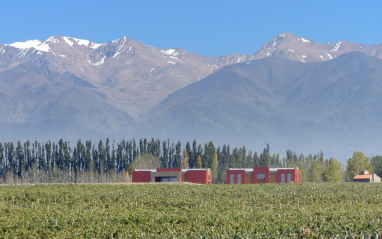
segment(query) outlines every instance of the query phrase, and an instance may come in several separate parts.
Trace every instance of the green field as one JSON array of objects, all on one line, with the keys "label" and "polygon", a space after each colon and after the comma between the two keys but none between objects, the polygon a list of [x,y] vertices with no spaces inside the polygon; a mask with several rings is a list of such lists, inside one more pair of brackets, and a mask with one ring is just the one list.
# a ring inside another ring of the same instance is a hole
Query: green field
[{"label": "green field", "polygon": [[333,237],[342,238],[356,236],[356,238],[363,236],[372,238],[382,234],[382,184],[356,184],[352,183],[334,184],[318,184],[309,183],[305,184],[222,185],[160,184],[145,184],[135,185],[131,184],[85,185],[66,184],[42,185],[0,185],[0,238],[113,238],[284,238],[314,237],[323,238]]}]

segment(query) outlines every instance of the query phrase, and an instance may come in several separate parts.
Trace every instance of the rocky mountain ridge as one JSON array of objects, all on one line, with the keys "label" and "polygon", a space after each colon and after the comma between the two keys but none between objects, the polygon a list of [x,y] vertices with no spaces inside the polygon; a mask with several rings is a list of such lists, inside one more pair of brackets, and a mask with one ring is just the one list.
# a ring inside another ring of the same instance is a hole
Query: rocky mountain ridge
[{"label": "rocky mountain ridge", "polygon": [[205,141],[212,140],[221,144],[228,141],[233,142],[238,146],[247,144],[260,145],[269,142],[276,148],[285,151],[289,148],[305,153],[317,152],[321,149],[333,156],[349,154],[358,149],[370,153],[382,152],[379,148],[379,136],[382,132],[380,120],[382,113],[382,60],[359,52],[350,52],[330,61],[324,62],[305,63],[274,57],[224,67],[202,80],[192,84],[172,94],[151,110],[141,131],[147,130],[146,135],[156,133],[157,136],[164,134],[179,138],[190,139],[197,136]]},{"label": "rocky mountain ridge", "polygon": [[60,74],[70,73],[94,86],[94,90],[103,94],[107,97],[107,103],[127,113],[137,120],[140,116],[144,115],[147,111],[170,94],[194,82],[198,81],[219,69],[228,65],[275,56],[296,61],[307,62],[328,61],[348,52],[357,51],[382,58],[382,45],[364,45],[343,41],[323,44],[302,38],[289,33],[284,33],[272,39],[257,52],[252,55],[232,54],[228,56],[206,57],[188,52],[181,48],[161,49],[145,45],[125,37],[104,44],[100,44],[85,40],[61,36],[51,37],[45,41],[33,40],[0,45],[0,72],[6,71],[24,63],[35,64],[35,68],[48,68]]},{"label": "rocky mountain ridge", "polygon": [[[365,92],[378,100],[379,58],[382,58],[382,45],[364,45],[343,41],[335,43],[319,43],[286,33],[268,41],[259,51],[251,55],[233,54],[228,56],[208,57],[188,52],[181,48],[162,49],[145,45],[125,37],[103,44],[62,36],[52,37],[43,42],[37,40],[8,44],[0,44],[0,120],[1,140],[34,139],[54,139],[61,137],[71,139],[140,136],[165,138],[172,137],[181,138],[182,131],[186,139],[196,138],[211,140],[220,136],[215,132],[225,132],[226,143],[239,142],[242,136],[233,137],[235,132],[250,133],[259,137],[245,140],[258,143],[273,140],[278,147],[289,139],[283,137],[300,127],[303,137],[310,137],[310,132],[336,132],[341,136],[347,130],[359,127],[361,121],[373,126],[373,130],[362,124],[363,129],[372,133],[380,126],[376,119],[380,116],[379,103],[365,96]],[[367,117],[358,117],[356,110],[362,110]],[[283,135],[280,139],[271,138],[278,132]],[[360,101],[355,100],[354,95],[359,95]],[[338,105],[327,110],[328,105]],[[261,128],[270,129],[266,134]],[[365,52],[361,55],[350,52]],[[374,87],[365,86],[365,81]],[[343,54],[346,60],[340,59]]]},{"label": "rocky mountain ridge", "polygon": [[28,63],[35,64],[35,68],[44,67],[61,74],[70,73],[94,86],[95,90],[106,95],[109,103],[136,118],[169,94],[191,83],[203,78],[217,69],[225,65],[234,63],[227,57],[216,59],[199,56],[179,48],[173,49],[161,49],[144,45],[125,37],[105,44],[98,44],[85,40],[59,36],[50,38],[44,42],[34,41],[4,45],[0,48],[0,72],[10,70],[19,65]]},{"label": "rocky mountain ridge", "polygon": [[327,43],[317,43],[317,42],[296,36],[290,33],[284,33],[270,40],[255,54],[253,59],[261,59],[267,57],[278,57],[286,59],[304,62],[318,62],[331,60],[344,54],[355,51],[361,52],[375,57],[382,58],[382,44],[369,45],[365,44],[359,44],[347,41],[341,41],[334,43],[331,42]]}]

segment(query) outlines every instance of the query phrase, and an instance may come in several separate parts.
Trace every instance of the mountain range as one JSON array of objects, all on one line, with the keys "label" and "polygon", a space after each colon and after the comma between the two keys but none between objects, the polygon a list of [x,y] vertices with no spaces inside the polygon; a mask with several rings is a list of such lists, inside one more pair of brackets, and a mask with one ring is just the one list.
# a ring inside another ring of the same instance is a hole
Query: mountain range
[{"label": "mountain range", "polygon": [[52,37],[43,42],[36,40],[0,45],[0,140],[55,140],[61,138],[72,140],[83,139],[122,138],[143,137],[189,141],[194,139],[238,146],[244,145],[250,149],[260,150],[269,142],[274,151],[283,154],[288,148],[302,153],[317,153],[321,149],[329,155],[343,159],[350,156],[354,150],[361,150],[370,154],[381,154],[380,144],[382,108],[380,104],[382,96],[382,45],[364,45],[343,41],[335,43],[317,43],[286,32],[272,39],[253,55],[234,54],[226,56],[208,57],[190,53],[180,48],[162,49],[145,45],[125,37],[105,44],[98,44],[90,41],[60,36]]}]

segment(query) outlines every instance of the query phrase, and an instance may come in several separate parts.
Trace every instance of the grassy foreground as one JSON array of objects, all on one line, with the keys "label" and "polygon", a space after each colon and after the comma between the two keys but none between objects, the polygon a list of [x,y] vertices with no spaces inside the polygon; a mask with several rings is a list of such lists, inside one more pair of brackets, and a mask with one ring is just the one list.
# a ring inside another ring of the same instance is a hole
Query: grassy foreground
[{"label": "grassy foreground", "polygon": [[54,185],[23,185],[19,186],[5,185],[0,186],[0,238],[54,238],[197,238],[296,238],[307,237],[312,238],[333,237],[342,238],[355,236],[359,237],[364,236],[372,238],[382,234],[382,184],[362,184],[344,183],[342,184],[302,184],[226,185],[157,184],[127,185],[76,185],[72,184]]}]

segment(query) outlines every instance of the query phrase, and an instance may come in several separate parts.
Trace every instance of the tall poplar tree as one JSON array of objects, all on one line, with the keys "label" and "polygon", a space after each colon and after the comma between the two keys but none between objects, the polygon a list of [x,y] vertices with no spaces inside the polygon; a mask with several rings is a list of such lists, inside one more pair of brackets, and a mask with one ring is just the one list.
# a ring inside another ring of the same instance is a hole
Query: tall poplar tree
[{"label": "tall poplar tree", "polygon": [[189,158],[188,156],[187,151],[185,148],[182,153],[182,163],[181,167],[182,169],[186,169],[189,168]]},{"label": "tall poplar tree", "polygon": [[202,156],[198,155],[196,163],[196,168],[202,168],[202,162],[201,157]]},{"label": "tall poplar tree", "polygon": [[335,183],[343,182],[344,175],[343,172],[341,164],[339,161],[333,158],[330,158],[326,167],[326,168],[323,173],[323,178],[325,182],[337,182]]},{"label": "tall poplar tree", "polygon": [[212,174],[213,182],[216,182],[218,177],[218,156],[216,152],[212,161],[212,167],[211,165]]},{"label": "tall poplar tree", "polygon": [[363,152],[356,152],[358,151],[354,152],[352,158],[349,158],[347,162],[346,173],[346,177],[349,182],[351,180],[362,171],[367,170],[370,172],[368,173],[373,173],[374,171],[373,165],[369,162],[369,157],[365,156]]}]

